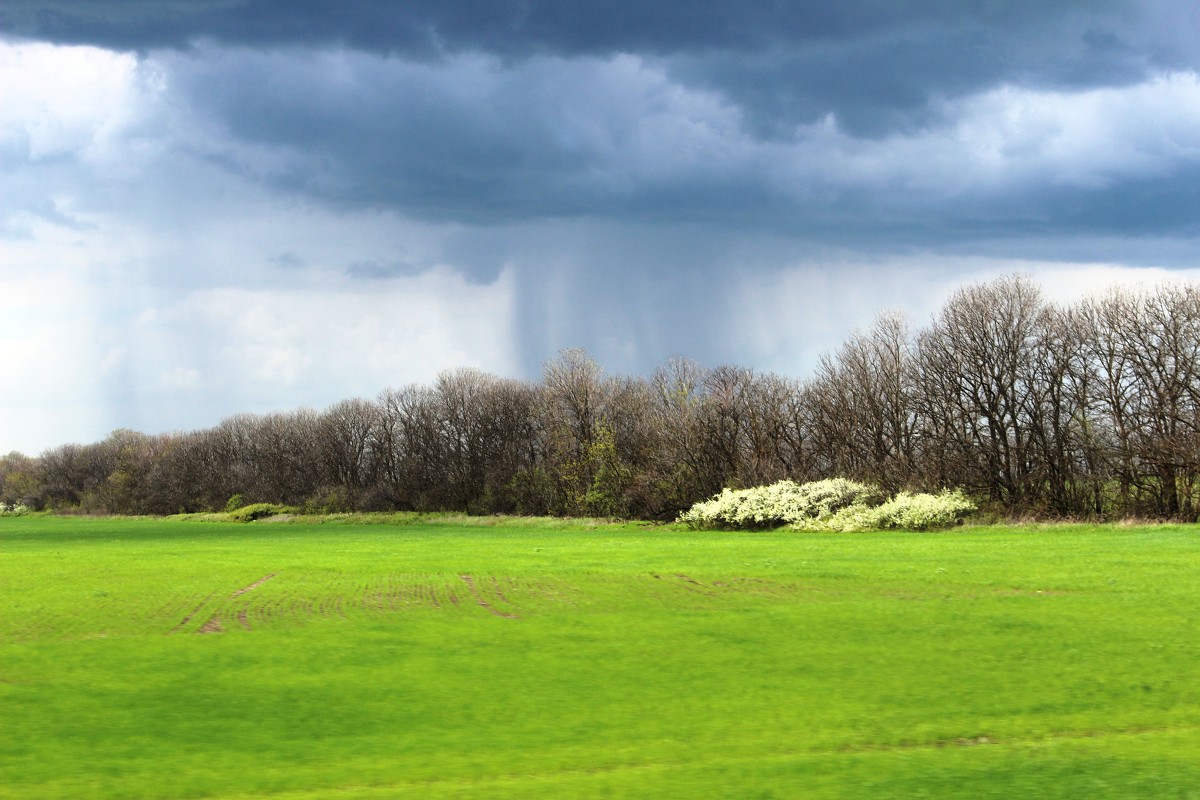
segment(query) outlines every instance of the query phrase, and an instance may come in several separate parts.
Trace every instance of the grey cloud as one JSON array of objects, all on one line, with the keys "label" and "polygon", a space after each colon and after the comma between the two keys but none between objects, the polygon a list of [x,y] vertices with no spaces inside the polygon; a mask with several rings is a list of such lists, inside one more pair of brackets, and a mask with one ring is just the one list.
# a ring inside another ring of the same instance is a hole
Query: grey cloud
[{"label": "grey cloud", "polygon": [[474,50],[514,56],[548,53],[566,55],[641,52],[672,54],[690,50],[752,49],[784,43],[829,42],[906,30],[915,26],[992,29],[1004,35],[1036,29],[1070,14],[1109,15],[1156,13],[1179,4],[1168,1],[1067,0],[1049,5],[1039,0],[1009,0],[1003,3],[969,4],[954,0],[898,0],[884,4],[870,0],[847,0],[837,3],[781,3],[776,0],[682,0],[648,3],[625,0],[415,0],[382,3],[371,0],[195,0],[7,0],[0,24],[15,34],[60,41],[83,42],[130,49],[184,46],[198,38],[254,45],[295,44],[343,44],[358,49],[397,52]]},{"label": "grey cloud", "polygon": [[[833,114],[843,129],[856,136],[877,137],[922,129],[942,123],[942,103],[1002,84],[1044,89],[1074,89],[1127,84],[1144,78],[1151,69],[1144,51],[1134,50],[1111,34],[1096,34],[1093,25],[1111,26],[1114,21],[1071,18],[1058,21],[1039,15],[1008,31],[991,29],[977,22],[969,25],[912,25],[880,34],[806,46],[782,45],[756,52],[724,52],[680,57],[669,62],[672,76],[689,85],[717,90],[744,110],[752,130],[761,137],[789,139],[798,126]],[[1170,66],[1180,66],[1181,60],[1173,59]]]},{"label": "grey cloud", "polygon": [[[1050,163],[1019,181],[958,185],[971,163],[896,165],[930,152],[888,154],[888,142],[954,126],[960,100],[997,86],[1071,90],[1122,85],[1197,63],[1197,17],[1189,4],[1172,0],[975,4],[957,2],[736,3],[520,2],[157,2],[107,0],[85,3],[10,1],[0,13],[0,27],[29,35],[143,49],[164,69],[171,92],[211,134],[193,146],[214,163],[275,188],[341,209],[382,208],[416,219],[488,228],[542,220],[592,219],[638,224],[696,225],[863,249],[956,246],[963,242],[1103,235],[1196,236],[1194,159],[1183,150],[1153,176],[1116,173],[1091,186],[1060,179]],[[379,278],[408,268],[390,263],[362,262],[345,269],[351,278]],[[504,256],[466,260],[476,277],[496,275]],[[832,118],[840,140],[824,143],[804,126]],[[850,150],[878,145],[879,152],[859,164],[830,165]]]},{"label": "grey cloud", "polygon": [[1054,224],[1054,232],[1060,235],[1079,233],[1095,235],[1100,233],[1119,234],[1135,237],[1167,234],[1182,238],[1200,238],[1200,165],[1192,164],[1181,169],[1167,178],[1127,180],[1108,190],[1091,194],[1049,192],[1040,199],[1040,204]]},{"label": "grey cloud", "polygon": [[[1096,184],[1060,177],[1040,138],[1003,148],[1007,164],[991,184],[972,176],[971,155],[953,133],[954,115],[975,114],[970,124],[987,127],[991,108],[969,111],[949,101],[937,105],[938,124],[906,126],[890,139],[838,127],[827,134],[802,132],[789,139],[764,139],[753,132],[753,122],[717,93],[690,90],[652,62],[628,56],[608,60],[540,58],[512,64],[472,54],[434,64],[341,51],[250,51],[207,47],[189,55],[161,56],[172,85],[205,120],[220,130],[216,161],[286,191],[304,194],[341,208],[390,208],[416,219],[488,226],[540,219],[598,218],[643,223],[702,224],[868,247],[923,246],[974,238],[1030,237],[1121,230],[1132,235],[1194,235],[1191,143],[1160,142],[1135,130],[1155,120],[1126,119],[1109,148],[1158,149],[1159,166],[1151,177],[1128,170],[1104,173],[1109,155],[1101,152]],[[350,269],[354,278],[380,274],[375,267]]]},{"label": "grey cloud", "polygon": [[586,215],[693,218],[704,213],[764,212],[776,203],[769,188],[733,160],[726,170],[699,151],[693,158],[673,147],[694,148],[694,127],[726,125],[712,144],[737,148],[739,134],[731,112],[718,106],[677,107],[679,90],[632,58],[624,62],[539,60],[506,70],[491,59],[472,57],[438,66],[352,54],[222,52],[210,58],[168,60],[174,85],[231,140],[252,146],[215,153],[216,159],[252,175],[264,169],[257,146],[279,151],[281,168],[266,167],[266,179],[284,189],[311,194],[342,205],[395,207],[414,217],[485,224],[532,218]]},{"label": "grey cloud", "polygon": [[185,48],[199,39],[248,46],[339,47],[433,61],[463,51],[491,54],[506,61],[554,55],[566,58],[633,53],[663,60],[678,78],[722,90],[743,107],[761,134],[777,135],[793,123],[836,112],[847,128],[866,134],[926,122],[930,100],[1004,83],[1045,86],[1090,86],[1137,79],[1151,71],[1190,68],[1200,65],[1200,29],[1188,0],[1012,0],[1002,3],[964,3],[959,0],[915,0],[880,3],[873,0],[846,0],[836,3],[780,3],[775,0],[640,2],[628,0],[411,0],[397,4],[362,0],[190,0],[93,0],[87,4],[62,0],[10,0],[0,15],[0,30],[45,39],[132,49]]}]

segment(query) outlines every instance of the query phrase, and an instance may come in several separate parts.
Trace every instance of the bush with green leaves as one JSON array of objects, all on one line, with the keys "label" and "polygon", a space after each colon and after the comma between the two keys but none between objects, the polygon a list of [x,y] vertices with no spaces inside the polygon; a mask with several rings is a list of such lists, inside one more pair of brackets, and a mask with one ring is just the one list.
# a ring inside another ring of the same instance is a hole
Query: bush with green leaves
[{"label": "bush with green leaves", "polygon": [[355,500],[350,490],[343,486],[326,485],[320,487],[310,496],[305,500],[302,509],[305,514],[321,514],[346,513],[354,510],[356,505]]},{"label": "bush with green leaves", "polygon": [[694,528],[719,529],[755,529],[788,526],[796,530],[815,531],[854,531],[895,529],[928,530],[949,527],[959,523],[977,507],[960,490],[946,491],[936,494],[902,492],[886,500],[877,487],[839,478],[800,484],[785,480],[772,485],[740,490],[726,489],[710,500],[698,503],[679,516],[679,521]]},{"label": "bush with green leaves", "polygon": [[250,522],[282,514],[294,512],[292,508],[285,506],[269,503],[256,503],[240,507],[229,513],[229,519],[236,522]]}]

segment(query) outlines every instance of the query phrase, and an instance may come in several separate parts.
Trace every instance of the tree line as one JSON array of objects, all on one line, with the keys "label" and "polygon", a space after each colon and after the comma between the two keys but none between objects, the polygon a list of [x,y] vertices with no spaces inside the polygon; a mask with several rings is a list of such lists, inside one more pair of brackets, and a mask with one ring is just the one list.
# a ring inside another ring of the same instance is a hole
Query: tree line
[{"label": "tree line", "polygon": [[705,367],[685,358],[673,359],[647,377],[609,376],[582,350],[567,350],[545,365],[540,382],[510,380],[467,368],[445,372],[432,384],[386,390],[374,399],[348,399],[323,410],[234,416],[209,429],[155,436],[120,429],[98,444],[57,446],[34,458],[14,453],[0,459],[0,502],[111,513],[152,514],[224,509],[232,498],[321,510],[458,510],[467,512],[668,518],[727,487],[751,487],[787,478],[801,482],[836,476],[877,484],[887,491],[961,488],[998,513],[1052,517],[1112,518],[1131,515],[1195,520],[1200,506],[1200,286],[1173,283],[1141,290],[1113,289],[1067,306],[1049,302],[1031,278],[1015,275],[957,289],[923,328],[913,329],[900,314],[886,313],[821,359],[813,374],[802,380],[735,366]]}]

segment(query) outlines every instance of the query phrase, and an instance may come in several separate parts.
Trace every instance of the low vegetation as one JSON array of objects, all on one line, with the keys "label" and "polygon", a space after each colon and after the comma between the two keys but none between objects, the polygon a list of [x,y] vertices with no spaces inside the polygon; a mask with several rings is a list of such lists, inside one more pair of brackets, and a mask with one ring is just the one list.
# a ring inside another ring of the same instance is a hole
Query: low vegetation
[{"label": "low vegetation", "polygon": [[[918,531],[942,529],[958,525],[976,509],[975,503],[966,497],[961,490],[945,490],[937,494],[901,492],[877,506],[861,505],[851,505],[835,514],[822,524],[824,529],[838,531],[888,530],[892,529]],[[799,529],[808,529],[802,521],[793,526]]]},{"label": "low vegetation", "polygon": [[810,520],[821,521],[829,519],[834,513],[852,505],[865,505],[880,498],[878,488],[840,478],[813,482],[801,485],[789,480],[780,481],[771,485],[740,490],[726,489],[708,501],[698,503],[678,517],[680,522],[698,528],[767,528],[791,525]]},{"label": "low vegetation", "polygon": [[251,505],[237,506],[227,512],[226,517],[230,520],[236,522],[250,522],[292,512],[294,509],[276,504],[268,503],[256,503]]},{"label": "low vegetation", "polygon": [[693,528],[722,529],[760,529],[787,526],[795,530],[848,532],[870,530],[903,529],[921,531],[949,527],[960,523],[976,506],[960,491],[945,491],[935,494],[901,492],[887,499],[878,487],[839,478],[800,484],[785,480],[768,486],[739,490],[726,489],[710,500],[698,503],[680,516],[678,521]]}]

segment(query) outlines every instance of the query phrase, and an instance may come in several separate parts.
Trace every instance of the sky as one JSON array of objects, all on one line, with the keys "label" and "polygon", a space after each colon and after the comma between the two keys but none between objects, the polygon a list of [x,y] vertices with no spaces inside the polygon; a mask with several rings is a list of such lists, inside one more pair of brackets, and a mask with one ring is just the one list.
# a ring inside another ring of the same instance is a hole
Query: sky
[{"label": "sky", "polygon": [[612,374],[647,374],[674,355],[804,378],[819,359],[882,312],[899,309],[919,328],[957,286],[1023,271],[1064,303],[1108,284],[1200,278],[1200,8],[1191,0],[915,1],[634,0],[2,0],[0,15],[0,453],[99,440],[118,427],[156,433],[206,428],[233,414],[325,406],[467,367],[530,380],[563,348],[584,347]]}]

